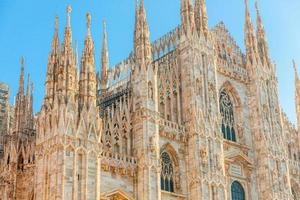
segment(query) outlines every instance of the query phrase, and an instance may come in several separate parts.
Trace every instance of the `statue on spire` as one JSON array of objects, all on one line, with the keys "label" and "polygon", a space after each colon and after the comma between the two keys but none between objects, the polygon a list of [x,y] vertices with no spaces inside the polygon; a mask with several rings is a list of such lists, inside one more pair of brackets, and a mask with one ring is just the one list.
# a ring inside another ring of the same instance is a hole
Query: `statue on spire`
[{"label": "statue on spire", "polygon": [[107,80],[109,64],[109,56],[108,49],[107,38],[106,23],[104,19],[103,21],[103,40],[101,56],[101,89],[103,90],[105,89],[107,84]]},{"label": "statue on spire", "polygon": [[72,10],[70,5],[68,5],[67,8],[66,13],[67,11],[67,27],[70,27],[71,25],[70,21],[71,21],[70,17],[71,19],[70,15]]}]

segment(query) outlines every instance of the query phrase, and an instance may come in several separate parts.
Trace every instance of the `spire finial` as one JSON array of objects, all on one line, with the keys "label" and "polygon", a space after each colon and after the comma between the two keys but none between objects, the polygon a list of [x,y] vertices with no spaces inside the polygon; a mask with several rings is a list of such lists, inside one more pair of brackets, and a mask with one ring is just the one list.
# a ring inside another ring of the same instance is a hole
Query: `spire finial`
[{"label": "spire finial", "polygon": [[103,20],[103,41],[102,52],[101,59],[102,69],[101,73],[102,77],[102,84],[105,85],[106,85],[107,71],[108,71],[109,63],[108,51],[107,38],[106,22],[107,21]]},{"label": "spire finial", "polygon": [[139,7],[138,0],[135,0],[136,12],[137,12]]},{"label": "spire finial", "polygon": [[22,55],[21,60],[21,72],[19,82],[19,88],[18,93],[21,95],[23,95],[24,89],[24,58]]},{"label": "spire finial", "polygon": [[88,35],[90,35],[90,31],[91,21],[91,17],[90,13],[87,13],[86,17],[87,19],[87,29],[88,33],[87,31]]},{"label": "spire finial", "polygon": [[72,10],[70,5],[68,5],[67,8],[66,13],[67,11],[67,27],[68,27],[72,26],[69,24],[71,24],[70,20],[71,22],[70,17],[70,15]]},{"label": "spire finial", "polygon": [[58,30],[58,16],[56,14],[55,19],[55,32],[59,31]]},{"label": "spire finial", "polygon": [[255,1],[255,5],[257,16],[257,25],[259,28],[262,27],[262,20],[260,14],[259,6],[258,5],[258,1],[257,0]]},{"label": "spire finial", "polygon": [[247,17],[249,17],[250,16],[249,11],[248,4],[248,0],[245,0],[245,9],[246,13],[245,11]]},{"label": "spire finial", "polygon": [[21,71],[24,72],[24,57],[22,55],[21,60]]},{"label": "spire finial", "polygon": [[107,33],[106,32],[106,21],[107,20],[103,19],[103,33],[106,38]]}]

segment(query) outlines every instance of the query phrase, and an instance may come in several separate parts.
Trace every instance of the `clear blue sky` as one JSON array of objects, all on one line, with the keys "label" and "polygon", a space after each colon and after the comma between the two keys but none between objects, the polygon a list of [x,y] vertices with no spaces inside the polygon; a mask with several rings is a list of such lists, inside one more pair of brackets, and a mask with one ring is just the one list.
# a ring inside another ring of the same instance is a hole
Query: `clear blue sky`
[{"label": "clear blue sky", "polygon": [[[131,50],[133,45],[134,4],[136,0],[86,0],[82,1],[60,0],[0,0],[0,81],[8,83],[13,97],[17,92],[20,69],[20,56],[25,56],[25,73],[30,72],[35,86],[35,101],[34,110],[39,111],[44,93],[44,84],[48,54],[50,50],[55,15],[59,15],[59,26],[60,40],[62,41],[66,17],[65,13],[66,7],[69,3],[72,7],[71,22],[73,34],[73,41],[78,40],[80,56],[86,30],[86,13],[90,12],[92,16],[92,35],[95,43],[97,71],[100,67],[100,50],[102,42],[102,21],[105,17],[107,22],[110,62],[112,66],[125,58]],[[300,41],[299,37],[300,25],[300,0],[260,0],[259,2],[262,16],[267,33],[271,55],[272,59],[277,63],[277,69],[279,84],[279,90],[281,105],[292,121],[296,121],[294,101],[294,76],[292,65],[293,57],[300,65]],[[222,20],[241,48],[244,49],[244,0],[207,0],[207,5],[210,28]],[[154,40],[166,33],[180,23],[180,0],[145,0],[146,9],[151,33],[151,40]],[[249,0],[253,22],[255,22],[255,15],[254,0]]]}]

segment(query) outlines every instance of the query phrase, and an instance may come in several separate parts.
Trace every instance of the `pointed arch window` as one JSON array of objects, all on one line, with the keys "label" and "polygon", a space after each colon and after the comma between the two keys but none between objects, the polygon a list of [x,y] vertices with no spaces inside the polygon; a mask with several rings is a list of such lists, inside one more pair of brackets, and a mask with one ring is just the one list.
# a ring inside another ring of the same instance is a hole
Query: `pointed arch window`
[{"label": "pointed arch window", "polygon": [[236,142],[236,135],[234,127],[234,123],[235,123],[234,119],[233,104],[228,93],[227,94],[225,90],[222,90],[220,94],[220,100],[219,98],[220,107],[220,111],[222,118],[222,123],[221,128],[223,135],[224,138],[228,140],[230,140]]},{"label": "pointed arch window", "polygon": [[234,181],[231,186],[231,190],[232,200],[245,200],[245,192],[243,187],[238,181]]},{"label": "pointed arch window", "polygon": [[170,155],[166,152],[162,152],[161,155],[162,170],[161,171],[161,189],[165,191],[172,192],[174,192],[174,181],[173,164]]}]

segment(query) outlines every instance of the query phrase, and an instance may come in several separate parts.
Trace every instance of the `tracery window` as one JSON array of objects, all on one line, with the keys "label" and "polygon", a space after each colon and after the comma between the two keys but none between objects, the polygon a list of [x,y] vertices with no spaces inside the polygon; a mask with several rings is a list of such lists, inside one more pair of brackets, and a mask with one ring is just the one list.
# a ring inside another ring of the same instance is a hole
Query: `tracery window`
[{"label": "tracery window", "polygon": [[222,128],[223,137],[228,140],[234,141],[235,143],[236,139],[236,136],[234,128],[234,118],[233,105],[229,95],[227,94],[225,90],[222,90],[220,94],[220,111],[222,118],[222,123],[221,130]]},{"label": "tracery window", "polygon": [[161,189],[170,192],[174,192],[174,180],[173,175],[174,177],[173,168],[173,164],[169,154],[166,152],[162,152],[161,155],[162,170],[161,171]]},{"label": "tracery window", "polygon": [[245,200],[245,192],[243,187],[238,181],[234,181],[231,186],[231,190],[232,200]]}]

